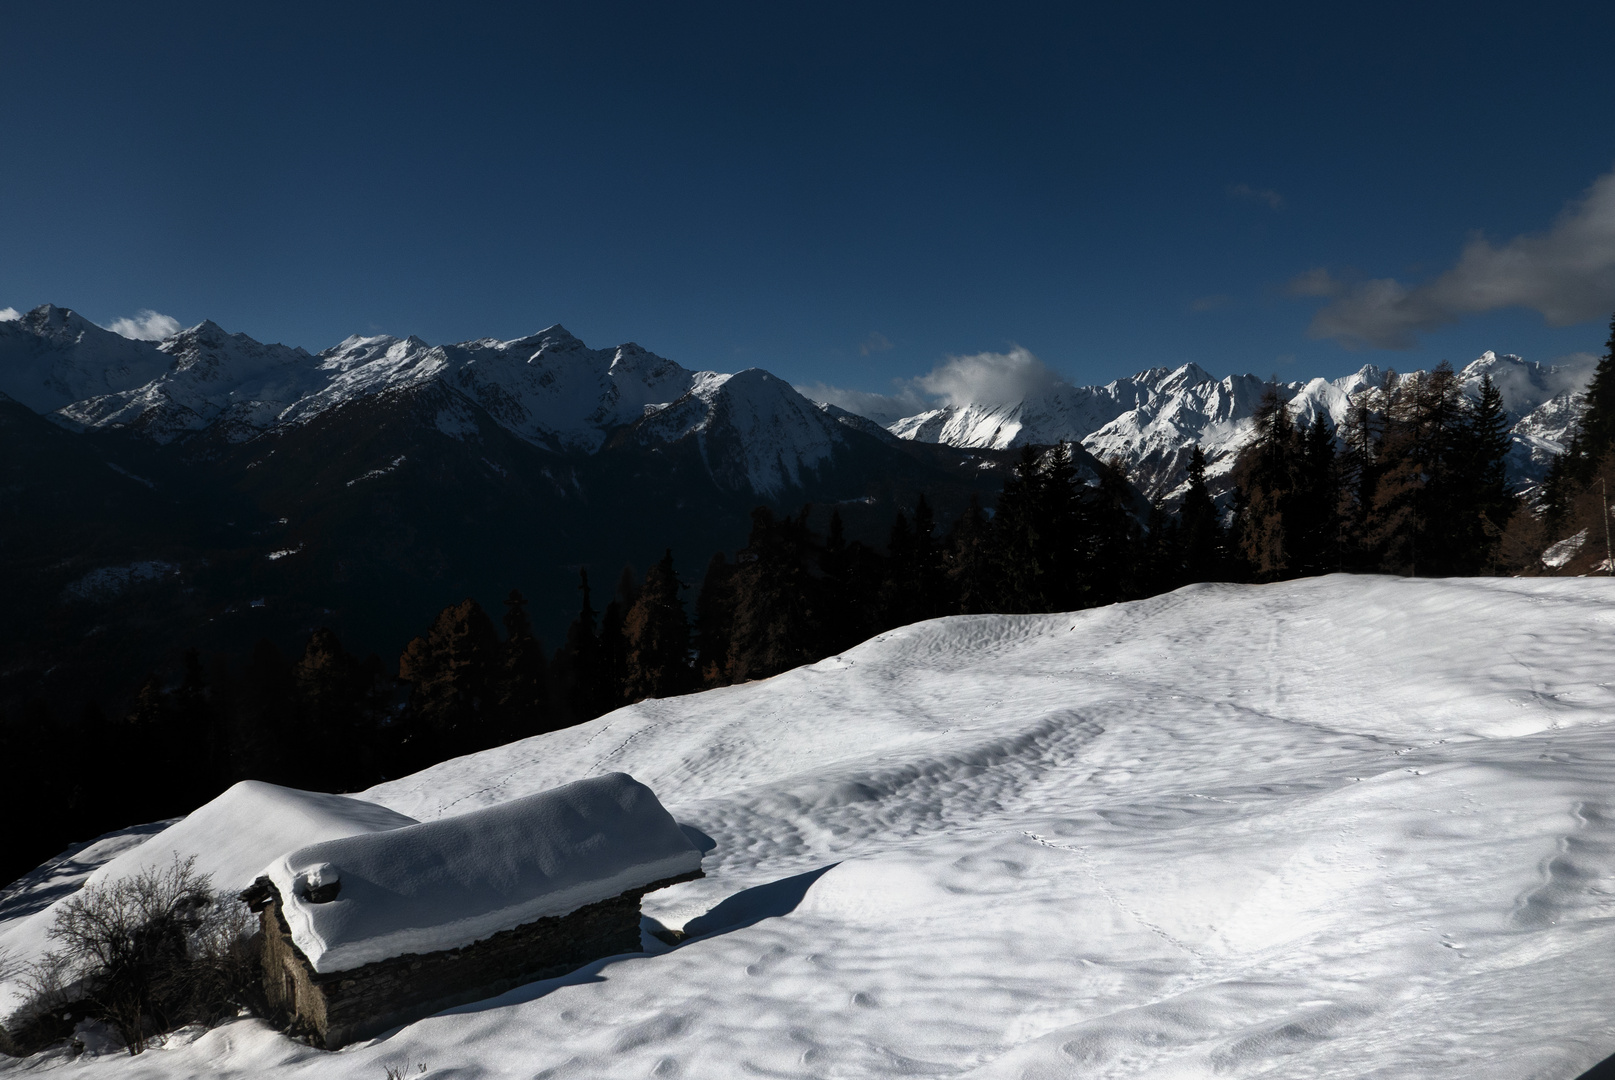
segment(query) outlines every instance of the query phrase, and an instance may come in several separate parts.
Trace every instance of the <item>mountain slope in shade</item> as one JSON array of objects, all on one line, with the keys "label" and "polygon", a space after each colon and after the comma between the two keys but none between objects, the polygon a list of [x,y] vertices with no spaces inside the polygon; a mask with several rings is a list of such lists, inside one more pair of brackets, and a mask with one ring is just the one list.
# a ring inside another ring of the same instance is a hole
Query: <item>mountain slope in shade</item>
[{"label": "mountain slope in shade", "polygon": [[[1192,363],[1174,369],[1156,368],[1094,388],[1058,383],[1022,401],[1004,404],[948,406],[899,420],[889,428],[899,438],[960,446],[1002,449],[1026,444],[1079,443],[1100,459],[1120,458],[1146,495],[1171,500],[1181,494],[1191,447],[1199,442],[1207,456],[1210,476],[1224,484],[1235,457],[1251,436],[1255,409],[1269,383],[1251,374],[1217,379]],[[1501,391],[1514,424],[1515,447],[1510,459],[1511,473],[1522,486],[1539,480],[1579,411],[1575,398],[1591,375],[1594,360],[1552,367],[1489,351],[1459,372],[1466,394],[1476,395],[1482,376],[1489,373]],[[1322,414],[1336,427],[1345,420],[1351,397],[1382,386],[1387,372],[1371,365],[1341,378],[1278,385],[1301,422]]]},{"label": "mountain slope in shade", "polygon": [[730,375],[693,372],[633,345],[593,351],[558,326],[524,339],[433,346],[414,338],[356,337],[320,354],[260,343],[205,322],[148,349],[165,367],[142,385],[91,396],[44,416],[12,401],[13,423],[0,427],[14,463],[45,461],[50,468],[9,470],[19,488],[11,506],[56,508],[4,519],[18,537],[0,548],[0,574],[13,582],[0,619],[0,712],[40,696],[69,716],[97,697],[113,712],[145,672],[168,663],[186,646],[246,655],[262,637],[299,649],[313,626],[331,626],[350,647],[391,657],[444,606],[472,596],[493,610],[513,586],[527,595],[538,631],[555,646],[577,608],[579,567],[608,585],[626,562],[642,571],[669,547],[692,587],[712,554],[744,545],[755,505],[793,514],[811,502],[821,533],[837,507],[849,538],[883,544],[896,511],[926,494],[944,526],[975,497],[988,504],[1005,476],[1007,454],[905,442],[851,415],[836,418],[761,369]]}]

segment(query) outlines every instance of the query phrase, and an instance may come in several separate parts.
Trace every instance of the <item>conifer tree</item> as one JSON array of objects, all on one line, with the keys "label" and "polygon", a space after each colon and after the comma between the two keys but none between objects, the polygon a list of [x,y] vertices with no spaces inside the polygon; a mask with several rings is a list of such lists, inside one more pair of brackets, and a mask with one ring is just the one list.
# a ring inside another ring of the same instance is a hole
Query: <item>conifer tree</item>
[{"label": "conifer tree", "polygon": [[993,579],[994,564],[992,527],[976,497],[972,496],[967,509],[953,525],[947,542],[945,571],[958,614],[974,614],[992,610],[993,599],[999,592]]},{"label": "conifer tree", "polygon": [[723,552],[717,552],[709,560],[696,603],[696,659],[697,675],[702,686],[708,687],[726,685],[729,681],[727,671],[734,611],[732,580],[736,567],[728,562]]},{"label": "conifer tree", "polygon": [[1323,414],[1318,414],[1299,433],[1295,485],[1290,506],[1293,570],[1300,574],[1319,574],[1341,569],[1339,542],[1340,485],[1334,434]]},{"label": "conifer tree", "polygon": [[1457,545],[1453,534],[1462,531],[1462,486],[1455,465],[1455,446],[1463,417],[1462,390],[1449,364],[1444,362],[1431,372],[1398,380],[1385,398],[1384,431],[1378,448],[1377,477],[1373,502],[1369,508],[1366,535],[1381,570],[1412,575],[1451,573],[1450,554]]},{"label": "conifer tree", "polygon": [[506,610],[502,620],[506,638],[500,648],[499,670],[495,685],[495,703],[500,715],[502,734],[508,741],[553,730],[544,649],[534,634],[525,598],[519,590],[512,589],[504,602]]},{"label": "conifer tree", "polygon": [[1286,520],[1294,491],[1298,450],[1294,424],[1288,408],[1274,386],[1268,386],[1255,412],[1255,438],[1240,455],[1234,470],[1238,491],[1235,526],[1237,554],[1257,581],[1274,581],[1289,576],[1292,568],[1293,522]]},{"label": "conifer tree", "polygon": [[1585,408],[1572,443],[1566,454],[1566,467],[1571,479],[1583,485],[1589,483],[1605,459],[1615,448],[1615,319],[1612,319],[1605,355],[1601,358],[1584,393]]},{"label": "conifer tree", "polygon": [[1124,464],[1119,458],[1113,458],[1099,466],[1099,484],[1085,493],[1087,506],[1083,519],[1088,535],[1082,573],[1084,584],[1082,602],[1084,606],[1111,603],[1133,598],[1139,591],[1138,571],[1142,557],[1142,533],[1131,509],[1133,490],[1127,479]]},{"label": "conifer tree", "polygon": [[815,559],[807,523],[807,507],[795,518],[776,519],[765,506],[752,512],[752,528],[746,552],[733,578],[734,613],[727,667],[728,678],[736,682],[766,677],[819,657],[823,631],[818,618],[816,589],[808,568]]},{"label": "conifer tree", "polygon": [[1083,568],[1090,536],[1068,448],[1063,442],[1040,457],[1034,447],[1023,447],[1022,456],[999,496],[994,522],[997,596],[996,610],[1014,613],[1069,610],[1083,605]]},{"label": "conifer tree", "polygon": [[625,698],[630,702],[684,693],[691,688],[689,625],[680,595],[681,585],[674,571],[672,557],[669,549],[646,575],[646,579],[624,621],[626,652]]},{"label": "conifer tree", "polygon": [[568,712],[570,723],[579,723],[593,718],[605,711],[597,696],[601,678],[601,653],[595,611],[592,606],[591,591],[586,568],[579,568],[581,607],[578,615],[569,626],[566,641],[555,657],[555,680]]},{"label": "conifer tree", "polygon": [[1186,582],[1200,582],[1220,580],[1223,576],[1223,530],[1206,481],[1206,460],[1200,444],[1195,443],[1188,468],[1188,488],[1178,513],[1183,553],[1183,577]]},{"label": "conifer tree", "polygon": [[230,721],[231,774],[244,779],[256,779],[296,785],[296,755],[304,752],[298,718],[296,687],[291,664],[277,646],[266,638],[257,642],[242,673],[235,693]]},{"label": "conifer tree", "polygon": [[1183,583],[1183,552],[1179,518],[1167,514],[1158,497],[1151,504],[1142,540],[1142,556],[1140,561],[1139,582],[1140,595],[1147,596],[1169,591]]},{"label": "conifer tree", "polygon": [[1465,409],[1454,440],[1454,487],[1451,512],[1455,515],[1450,532],[1449,571],[1462,574],[1478,574],[1495,563],[1498,546],[1518,503],[1507,483],[1506,460],[1512,445],[1509,418],[1503,406],[1502,397],[1489,374],[1484,374],[1475,401]]},{"label": "conifer tree", "polygon": [[612,600],[607,605],[600,620],[598,681],[594,693],[599,715],[627,703],[625,692],[627,672],[627,644],[624,632],[624,621],[637,596],[638,588],[632,567],[625,565],[620,573]]}]

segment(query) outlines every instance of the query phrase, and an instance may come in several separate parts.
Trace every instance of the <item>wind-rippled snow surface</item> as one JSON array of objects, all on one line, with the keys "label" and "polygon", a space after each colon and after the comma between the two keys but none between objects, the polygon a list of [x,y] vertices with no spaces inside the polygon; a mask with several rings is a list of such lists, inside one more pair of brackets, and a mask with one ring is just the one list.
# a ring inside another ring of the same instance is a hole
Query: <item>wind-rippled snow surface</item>
[{"label": "wind-rippled snow surface", "polygon": [[1147,601],[1063,616],[953,618],[897,630],[839,656],[764,682],[624,709],[585,726],[442,764],[364,795],[421,821],[503,801],[581,777],[622,769],[651,787],[677,819],[712,838],[704,879],[647,896],[646,915],[693,935],[677,948],[615,959],[430,1018],[334,1055],[312,1050],[246,1020],[133,1057],[85,1057],[92,1075],[339,1076],[377,1080],[390,1065],[427,1077],[998,1077],[1571,1078],[1615,1048],[1615,690],[1615,582],[1594,579],[1413,581],[1339,576],[1263,587],[1198,586]]}]

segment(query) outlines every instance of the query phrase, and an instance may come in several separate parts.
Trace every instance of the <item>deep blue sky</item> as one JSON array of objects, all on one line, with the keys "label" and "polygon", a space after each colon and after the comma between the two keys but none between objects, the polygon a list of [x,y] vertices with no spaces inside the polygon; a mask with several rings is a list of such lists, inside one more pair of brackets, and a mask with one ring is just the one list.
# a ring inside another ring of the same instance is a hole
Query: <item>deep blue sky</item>
[{"label": "deep blue sky", "polygon": [[[881,390],[955,355],[1023,346],[1078,383],[1193,359],[1216,373],[1340,374],[1368,361],[1407,369],[1496,349],[1546,360],[1578,350],[1601,351],[1615,288],[1580,304],[1557,329],[1531,308],[1419,307],[1409,349],[1357,348],[1307,333],[1326,297],[1291,295],[1286,283],[1321,266],[1335,283],[1393,277],[1411,288],[1451,268],[1476,230],[1496,246],[1544,230],[1615,163],[1615,5],[935,5],[309,5],[36,5],[9,7],[0,41],[0,308],[59,302],[103,323],[147,309],[318,350],[353,332],[415,333],[433,342],[522,334],[558,321],[595,346],[632,340],[692,367],[764,366],[792,380]],[[1602,244],[1597,221],[1571,229],[1558,248]]]}]

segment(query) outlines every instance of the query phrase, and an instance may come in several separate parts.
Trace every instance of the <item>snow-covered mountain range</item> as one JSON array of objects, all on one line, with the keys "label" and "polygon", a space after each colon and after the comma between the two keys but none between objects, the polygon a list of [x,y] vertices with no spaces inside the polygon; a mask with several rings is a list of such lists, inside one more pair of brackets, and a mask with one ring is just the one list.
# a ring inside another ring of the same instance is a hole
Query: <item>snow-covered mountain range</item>
[{"label": "snow-covered mountain range", "polygon": [[[903,418],[889,426],[899,438],[968,447],[1000,449],[1062,440],[1081,445],[1100,459],[1120,458],[1146,495],[1171,500],[1185,482],[1188,457],[1194,443],[1202,446],[1213,481],[1225,477],[1254,430],[1254,411],[1270,382],[1253,375],[1215,377],[1193,363],[1174,368],[1155,368],[1099,386],[1078,387],[1060,381],[1022,400],[1008,403],[950,405]],[[1581,410],[1577,398],[1597,363],[1591,357],[1555,367],[1488,351],[1458,373],[1466,394],[1476,396],[1482,377],[1490,373],[1514,422],[1510,470],[1516,481],[1525,486],[1540,479]],[[1335,427],[1344,421],[1353,396],[1383,387],[1388,372],[1370,364],[1344,377],[1277,384],[1300,422],[1324,414]]]},{"label": "snow-covered mountain range", "polygon": [[691,371],[628,342],[613,349],[591,349],[559,325],[512,341],[485,339],[435,347],[415,337],[354,336],[320,353],[257,341],[206,321],[158,343],[129,341],[68,310],[46,305],[0,327],[0,391],[77,429],[123,429],[162,445],[203,435],[236,445],[311,420],[349,404],[432,386],[449,392],[436,423],[446,435],[467,435],[475,428],[462,405],[474,405],[511,433],[537,447],[559,453],[595,453],[615,430],[639,423],[634,439],[647,446],[693,440],[719,484],[769,497],[799,484],[804,474],[829,459],[844,441],[844,425],[759,368],[732,374]]},{"label": "snow-covered mountain range", "polygon": [[[46,304],[0,327],[0,391],[74,428],[130,431],[160,445],[201,437],[237,444],[298,425],[357,402],[435,386],[447,394],[436,420],[444,434],[471,434],[476,411],[529,444],[558,454],[596,454],[615,435],[649,449],[689,442],[718,486],[773,498],[802,485],[804,476],[845,449],[847,431],[969,450],[1001,450],[1065,440],[1103,459],[1120,459],[1145,495],[1171,500],[1181,492],[1191,446],[1202,445],[1214,483],[1224,479],[1253,429],[1253,413],[1269,382],[1251,374],[1216,377],[1194,364],[1151,369],[1095,387],[1055,382],[1017,402],[948,404],[883,425],[832,405],[813,402],[761,368],[733,374],[691,370],[631,343],[593,350],[558,325],[523,338],[431,345],[415,337],[355,336],[319,353],[259,342],[206,321],[157,343],[126,340],[68,310]],[[1593,370],[1592,357],[1555,367],[1487,351],[1459,372],[1467,394],[1476,394],[1482,375],[1491,374],[1514,421],[1511,472],[1523,487],[1538,481],[1580,412],[1577,397]],[[1322,413],[1339,426],[1353,396],[1382,387],[1388,372],[1371,364],[1344,377],[1278,384],[1302,422]]]}]

